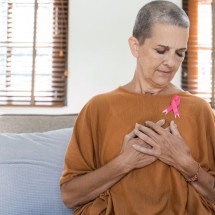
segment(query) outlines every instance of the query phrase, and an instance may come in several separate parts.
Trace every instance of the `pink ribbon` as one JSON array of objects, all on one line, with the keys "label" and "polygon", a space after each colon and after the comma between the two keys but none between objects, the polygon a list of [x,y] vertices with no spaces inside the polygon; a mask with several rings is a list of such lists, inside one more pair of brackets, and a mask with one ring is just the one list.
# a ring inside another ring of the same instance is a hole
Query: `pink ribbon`
[{"label": "pink ribbon", "polygon": [[166,114],[173,110],[175,118],[177,117],[181,118],[180,117],[177,106],[180,104],[180,97],[176,95],[174,95],[171,100],[171,105],[166,108],[166,109],[162,112]]}]

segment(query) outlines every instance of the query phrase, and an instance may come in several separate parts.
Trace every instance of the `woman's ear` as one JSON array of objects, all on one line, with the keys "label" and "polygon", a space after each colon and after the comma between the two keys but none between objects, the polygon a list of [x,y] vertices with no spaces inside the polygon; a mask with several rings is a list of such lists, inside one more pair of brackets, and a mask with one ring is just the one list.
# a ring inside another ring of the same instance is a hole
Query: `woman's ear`
[{"label": "woman's ear", "polygon": [[135,37],[131,36],[128,40],[129,45],[132,55],[137,58],[139,57],[139,42]]}]

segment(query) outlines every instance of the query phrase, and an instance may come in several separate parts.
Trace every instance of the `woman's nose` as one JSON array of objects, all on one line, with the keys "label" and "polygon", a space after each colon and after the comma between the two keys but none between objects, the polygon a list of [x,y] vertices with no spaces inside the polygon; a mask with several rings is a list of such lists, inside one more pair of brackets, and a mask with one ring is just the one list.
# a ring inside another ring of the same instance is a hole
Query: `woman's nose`
[{"label": "woman's nose", "polygon": [[170,68],[174,67],[176,62],[176,60],[174,54],[172,54],[168,53],[170,54],[166,55],[165,59],[164,64]]}]

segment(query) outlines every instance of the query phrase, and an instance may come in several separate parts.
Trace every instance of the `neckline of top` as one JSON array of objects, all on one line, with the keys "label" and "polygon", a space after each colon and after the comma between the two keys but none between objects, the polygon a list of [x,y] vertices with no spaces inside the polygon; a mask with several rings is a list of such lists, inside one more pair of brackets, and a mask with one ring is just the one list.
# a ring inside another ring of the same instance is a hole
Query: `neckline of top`
[{"label": "neckline of top", "polygon": [[170,96],[177,95],[181,96],[179,95],[189,95],[191,94],[187,91],[182,91],[177,93],[165,94],[158,94],[154,95],[139,93],[131,91],[130,91],[126,89],[121,86],[120,87],[119,85],[118,90],[125,92],[123,93],[127,93],[133,95],[139,96],[152,97],[159,97],[157,96],[161,97]]}]

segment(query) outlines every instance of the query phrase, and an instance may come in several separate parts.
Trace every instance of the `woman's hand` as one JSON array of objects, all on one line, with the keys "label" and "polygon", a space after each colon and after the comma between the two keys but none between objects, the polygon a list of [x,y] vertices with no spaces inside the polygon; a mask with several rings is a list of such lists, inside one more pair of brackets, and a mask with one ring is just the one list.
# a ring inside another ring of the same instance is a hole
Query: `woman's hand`
[{"label": "woman's hand", "polygon": [[[133,145],[137,145],[141,147],[142,148],[151,150],[152,148],[153,147],[149,144],[148,144],[142,139],[136,135],[136,128],[133,130],[128,134],[124,136],[123,146],[120,155],[120,156],[124,157],[122,159],[124,163],[125,167],[128,172],[133,169],[137,168],[141,168],[146,166],[152,163],[157,159],[155,156],[147,154],[145,154],[140,151],[134,149]],[[163,120],[161,120],[156,123],[159,127],[163,125],[165,121]]]},{"label": "woman's hand", "polygon": [[169,129],[164,129],[160,126],[155,123],[151,122],[146,122],[146,126],[141,125],[137,124],[135,128],[134,133],[143,141],[151,146],[151,148],[147,147],[147,148],[135,143],[133,146],[136,150],[145,154],[155,157],[168,165],[172,166],[178,170],[185,178],[191,178],[198,173],[198,180],[192,183],[191,184],[199,194],[200,194],[205,198],[214,204],[215,200],[215,190],[214,186],[215,182],[215,178],[202,168],[199,169],[199,164],[193,159],[191,155],[190,150],[181,136],[177,128],[176,124],[172,121],[170,124]]},{"label": "woman's hand", "polygon": [[155,123],[148,121],[145,126],[138,124],[135,127],[134,133],[143,141],[151,146],[151,148],[147,148],[135,143],[133,146],[136,150],[145,154],[155,157],[168,165],[173,166],[181,172],[185,174],[186,164],[190,162],[194,162],[189,149],[185,142],[178,131],[177,126],[172,120],[170,124],[169,130],[163,128],[159,125]]},{"label": "woman's hand", "polygon": [[124,137],[123,146],[121,152],[119,156],[121,156],[124,163],[124,167],[126,170],[126,172],[128,172],[132,170],[132,169],[145,167],[155,161],[157,158],[153,156],[142,153],[134,149],[132,146],[135,144],[142,147],[143,148],[151,148],[151,146],[146,143],[138,137],[135,134],[134,130],[128,134]]}]

